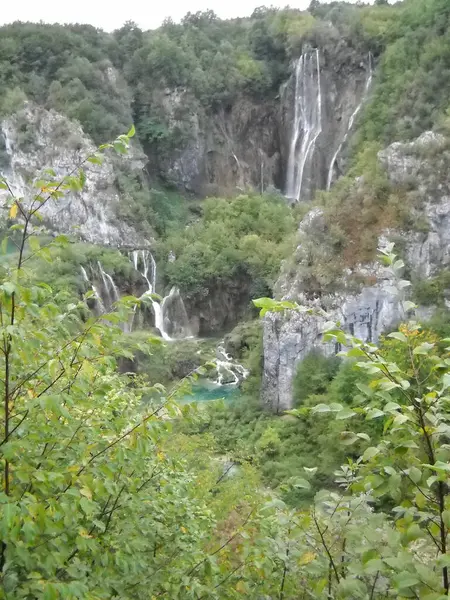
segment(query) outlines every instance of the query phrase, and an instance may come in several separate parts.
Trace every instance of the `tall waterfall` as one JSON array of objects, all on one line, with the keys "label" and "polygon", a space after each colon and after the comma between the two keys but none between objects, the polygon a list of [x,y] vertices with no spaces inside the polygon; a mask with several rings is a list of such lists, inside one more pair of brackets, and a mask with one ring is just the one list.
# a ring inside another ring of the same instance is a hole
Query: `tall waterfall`
[{"label": "tall waterfall", "polygon": [[369,52],[368,59],[368,73],[363,94],[360,103],[356,107],[349,119],[346,132],[342,140],[332,158],[331,161],[328,173],[326,190],[329,191],[332,183],[334,173],[334,169],[337,158],[348,138],[354,124],[355,119],[360,111],[367,97],[367,95],[371,85],[373,75],[372,56],[371,52]]},{"label": "tall waterfall", "polygon": [[306,195],[310,193],[311,175],[310,169],[313,158],[316,141],[322,130],[322,102],[320,68],[320,58],[319,49],[305,51],[297,61],[295,73],[294,122],[294,126],[291,140],[287,171],[286,196],[296,202],[304,198],[309,199]]}]

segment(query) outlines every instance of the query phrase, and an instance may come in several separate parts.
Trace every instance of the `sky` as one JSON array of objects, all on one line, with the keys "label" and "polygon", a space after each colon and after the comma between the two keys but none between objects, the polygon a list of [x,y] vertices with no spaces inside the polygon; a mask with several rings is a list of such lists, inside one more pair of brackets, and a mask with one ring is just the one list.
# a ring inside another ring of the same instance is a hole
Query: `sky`
[{"label": "sky", "polygon": [[225,18],[250,15],[256,7],[263,5],[270,5],[283,8],[287,4],[294,8],[306,9],[311,0],[127,0],[1,0],[0,23],[9,23],[17,20],[37,22],[41,20],[48,23],[88,23],[97,27],[110,31],[119,27],[128,20],[134,21],[143,29],[150,29],[159,26],[165,17],[170,17],[177,22],[188,12],[193,12],[210,9],[214,10],[220,17]]}]

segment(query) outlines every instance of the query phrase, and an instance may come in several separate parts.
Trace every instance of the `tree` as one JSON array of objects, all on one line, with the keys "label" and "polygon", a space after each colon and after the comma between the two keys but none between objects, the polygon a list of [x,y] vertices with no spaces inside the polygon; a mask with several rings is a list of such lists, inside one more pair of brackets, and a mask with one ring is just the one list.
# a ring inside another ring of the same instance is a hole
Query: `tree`
[{"label": "tree", "polygon": [[[184,446],[173,448],[170,436],[170,420],[180,413],[174,401],[180,386],[168,391],[159,384],[154,385],[119,374],[116,365],[121,357],[132,358],[130,340],[125,340],[119,322],[127,320],[138,299],[125,297],[110,313],[94,318],[87,307],[91,291],[82,300],[67,305],[48,285],[34,278],[33,265],[36,258],[52,261],[52,250],[68,241],[62,235],[43,245],[40,212],[48,202],[56,202],[64,195],[83,188],[86,169],[101,164],[107,152],[125,152],[135,128],[123,135],[74,166],[70,173],[59,181],[52,170],[47,170],[34,181],[34,193],[22,198],[16,197],[3,177],[0,181],[4,209],[8,210],[10,225],[2,246],[5,254],[11,244],[17,249],[1,261],[0,309],[0,396],[2,400],[0,422],[0,571],[2,579],[0,598],[54,599],[147,598],[205,598],[226,584],[235,593],[235,586],[258,580],[254,561],[271,571],[270,538],[259,537],[264,521],[256,478],[248,469],[231,482],[225,481],[219,464],[211,462],[206,451],[197,474],[189,465]],[[138,345],[142,352],[149,353],[157,341],[150,337],[148,343]]]}]

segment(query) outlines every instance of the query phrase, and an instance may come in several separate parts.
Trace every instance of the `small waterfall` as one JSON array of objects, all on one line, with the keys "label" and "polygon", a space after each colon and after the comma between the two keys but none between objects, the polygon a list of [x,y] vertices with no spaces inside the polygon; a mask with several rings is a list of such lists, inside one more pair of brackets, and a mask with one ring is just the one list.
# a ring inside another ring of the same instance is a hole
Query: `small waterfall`
[{"label": "small waterfall", "polygon": [[234,361],[230,355],[226,353],[225,348],[223,343],[220,343],[216,350],[217,378],[216,385],[237,385],[247,377],[250,372],[240,364]]},{"label": "small waterfall", "polygon": [[[178,288],[173,287],[168,295],[160,302],[152,297],[156,290],[157,269],[155,260],[150,251],[145,249],[133,251],[129,256],[135,269],[142,277],[146,284],[146,289],[139,299],[142,301],[140,311],[143,316],[145,309],[145,303],[150,303],[153,309],[154,325],[159,331],[162,338],[167,341],[192,337],[189,320],[184,303]],[[119,301],[121,296],[113,277],[105,271],[99,260],[95,268],[91,266],[87,271],[83,266],[80,267],[83,280],[90,286],[94,293],[95,311],[98,316],[104,315],[111,311],[115,303]],[[128,323],[122,324],[123,332],[132,332],[139,306],[136,304]],[[145,320],[141,315],[141,321]]]},{"label": "small waterfall", "polygon": [[346,132],[342,140],[332,158],[328,173],[326,190],[329,191],[332,183],[334,173],[334,169],[337,158],[348,138],[353,126],[355,119],[360,111],[367,97],[367,95],[371,85],[373,75],[372,58],[371,52],[369,52],[368,59],[368,73],[363,94],[361,101],[350,116]]},{"label": "small waterfall", "polygon": [[[149,250],[134,250],[131,254],[134,268],[141,274],[146,281],[148,286],[148,291],[154,293],[156,289],[156,264],[153,256]],[[150,280],[149,277],[149,270],[150,272]]]},{"label": "small waterfall", "polygon": [[80,266],[83,280],[90,285],[92,290],[94,293],[94,297],[98,315],[105,314],[107,312],[101,296],[101,294],[98,288],[90,279],[84,267]]},{"label": "small waterfall", "polygon": [[319,49],[305,51],[297,62],[295,72],[294,123],[288,162],[286,193],[287,197],[297,202],[303,198],[307,199],[311,191],[311,172],[308,179],[308,170],[312,162],[316,141],[322,130],[322,103],[320,69],[320,60]]},{"label": "small waterfall", "polygon": [[109,274],[105,272],[99,260],[98,262],[98,267],[103,283],[104,288],[108,299],[108,306],[111,307],[116,302],[120,299],[120,295],[113,279]]},{"label": "small waterfall", "polygon": [[134,268],[138,271],[147,283],[148,288],[141,297],[141,299],[149,298],[153,309],[155,321],[155,326],[159,331],[162,338],[168,341],[184,338],[192,336],[189,324],[189,319],[180,293],[178,288],[173,287],[168,295],[164,297],[161,303],[151,297],[156,288],[156,263],[153,256],[149,250],[134,250],[131,255]]}]

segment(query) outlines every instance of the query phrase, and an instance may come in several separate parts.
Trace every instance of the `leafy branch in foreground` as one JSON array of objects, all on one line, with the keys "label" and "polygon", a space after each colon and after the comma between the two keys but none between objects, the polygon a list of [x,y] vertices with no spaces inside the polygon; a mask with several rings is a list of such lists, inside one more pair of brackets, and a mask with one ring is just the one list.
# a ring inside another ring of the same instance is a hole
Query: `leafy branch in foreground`
[{"label": "leafy branch in foreground", "polygon": [[[357,361],[354,367],[367,375],[369,383],[357,385],[361,393],[355,408],[349,410],[348,406],[320,404],[311,409],[314,415],[332,411],[339,420],[350,420],[357,417],[381,422],[383,433],[380,440],[371,441],[367,433],[359,433],[350,428],[342,433],[342,442],[349,446],[361,438],[367,440],[367,448],[356,462],[350,462],[337,473],[337,482],[347,490],[344,496],[337,495],[324,533],[316,520],[314,507],[311,516],[320,540],[321,554],[326,556],[329,564],[328,598],[343,597],[374,598],[395,597],[437,600],[450,595],[448,539],[450,524],[449,478],[450,474],[450,354],[449,339],[427,339],[412,316],[416,307],[403,296],[410,283],[400,278],[405,264],[395,256],[392,243],[382,251],[381,258],[396,285],[392,288],[404,317],[404,323],[386,337],[387,341],[381,348],[350,335],[332,321],[325,322],[324,343],[340,344],[342,357]],[[383,527],[378,523],[378,532],[371,530],[369,514],[359,526],[364,528],[354,540],[355,531],[349,526],[357,514],[351,504],[358,501],[375,506],[381,520],[384,508],[389,507]],[[293,307],[264,299],[257,304],[264,310],[285,310]],[[329,536],[342,512],[349,521],[334,539]],[[305,409],[287,411],[301,418]],[[363,554],[357,560],[354,551]]]}]

